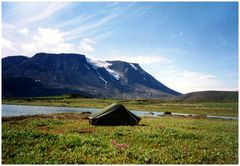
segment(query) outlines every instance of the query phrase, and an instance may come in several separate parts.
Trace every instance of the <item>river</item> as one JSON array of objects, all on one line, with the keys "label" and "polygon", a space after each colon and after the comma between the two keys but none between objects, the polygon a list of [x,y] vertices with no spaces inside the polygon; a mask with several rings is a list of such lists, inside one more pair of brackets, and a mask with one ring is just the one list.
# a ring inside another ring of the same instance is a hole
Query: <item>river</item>
[{"label": "river", "polygon": [[[80,108],[66,107],[62,107],[42,106],[36,106],[16,105],[4,105],[6,104],[2,105],[2,116],[5,117],[17,116],[26,115],[46,114],[58,113],[69,112],[88,112],[95,113],[101,110],[102,109],[88,108]],[[150,115],[149,112],[145,111],[129,110],[133,113],[138,116],[157,116],[165,114],[162,112],[158,112],[152,111],[153,115]],[[217,116],[207,115],[208,118],[212,118],[229,119],[237,120],[239,118],[235,117]],[[172,115],[181,115],[188,116],[191,114],[176,113],[172,113]],[[192,114],[190,115],[194,116],[196,115]]]}]

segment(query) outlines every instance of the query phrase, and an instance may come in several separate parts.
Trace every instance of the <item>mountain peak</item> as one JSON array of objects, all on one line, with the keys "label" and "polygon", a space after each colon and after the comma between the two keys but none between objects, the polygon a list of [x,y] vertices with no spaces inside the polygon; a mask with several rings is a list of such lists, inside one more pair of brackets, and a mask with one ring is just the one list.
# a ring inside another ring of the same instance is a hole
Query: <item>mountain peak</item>
[{"label": "mountain peak", "polygon": [[[3,79],[8,81],[19,80],[27,80],[25,79],[18,79],[22,77],[37,80],[42,86],[37,90],[38,94],[28,94],[33,96],[46,95],[44,96],[50,95],[65,94],[70,92],[80,94],[84,93],[84,95],[88,94],[88,96],[114,98],[160,98],[178,95],[181,94],[169,88],[158,81],[144,70],[136,63],[130,63],[122,61],[106,61],[90,59],[81,54],[65,53],[58,54],[48,53],[38,53],[31,57],[17,63],[10,60],[3,60],[3,65],[11,63],[12,67],[3,69],[3,78],[10,77],[14,79]],[[14,95],[14,92],[8,92],[8,94]]]}]

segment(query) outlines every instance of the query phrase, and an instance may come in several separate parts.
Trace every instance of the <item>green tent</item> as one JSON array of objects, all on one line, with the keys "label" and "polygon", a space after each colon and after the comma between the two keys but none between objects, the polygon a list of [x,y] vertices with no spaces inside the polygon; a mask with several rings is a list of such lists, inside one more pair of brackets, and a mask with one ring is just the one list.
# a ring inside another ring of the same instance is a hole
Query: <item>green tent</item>
[{"label": "green tent", "polygon": [[103,125],[107,126],[124,125],[138,125],[138,124],[141,119],[142,118],[140,118],[129,111],[121,104],[113,104],[105,108],[101,111],[97,113],[93,114],[89,116],[89,123],[93,125]]}]

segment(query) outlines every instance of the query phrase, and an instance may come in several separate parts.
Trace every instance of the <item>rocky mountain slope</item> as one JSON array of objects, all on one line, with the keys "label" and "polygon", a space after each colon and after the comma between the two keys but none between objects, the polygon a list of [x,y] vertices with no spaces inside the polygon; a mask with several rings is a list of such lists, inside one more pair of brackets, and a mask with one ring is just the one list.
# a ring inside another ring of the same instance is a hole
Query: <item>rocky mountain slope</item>
[{"label": "rocky mountain slope", "polygon": [[142,69],[139,64],[120,61],[98,61],[87,58],[83,55],[79,54],[56,54],[38,53],[30,58],[22,56],[15,56],[7,57],[2,59],[3,92],[3,97],[36,96],[45,96],[67,94],[71,93],[78,94],[89,97],[106,98],[163,98],[180,95],[180,93],[173,90],[164,85]]}]

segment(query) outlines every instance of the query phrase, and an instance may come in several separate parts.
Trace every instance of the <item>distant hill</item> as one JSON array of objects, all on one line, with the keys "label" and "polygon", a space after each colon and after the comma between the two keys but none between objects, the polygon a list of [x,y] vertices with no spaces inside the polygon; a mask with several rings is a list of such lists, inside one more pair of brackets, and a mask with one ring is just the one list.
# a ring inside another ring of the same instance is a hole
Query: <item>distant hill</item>
[{"label": "distant hill", "polygon": [[182,101],[203,101],[214,102],[237,102],[238,100],[238,91],[201,91],[197,92],[193,92],[189,93],[176,97],[173,98],[173,100]]},{"label": "distant hill", "polygon": [[38,53],[30,58],[22,56],[15,56],[7,57],[2,59],[2,87],[3,97],[50,96],[54,95],[73,94],[82,95],[87,97],[104,98],[164,98],[181,95],[179,93],[169,88],[157,80],[144,70],[136,63],[132,63],[121,61],[103,61],[88,59],[85,55],[77,54],[58,54]]}]

